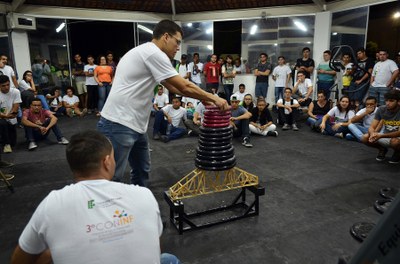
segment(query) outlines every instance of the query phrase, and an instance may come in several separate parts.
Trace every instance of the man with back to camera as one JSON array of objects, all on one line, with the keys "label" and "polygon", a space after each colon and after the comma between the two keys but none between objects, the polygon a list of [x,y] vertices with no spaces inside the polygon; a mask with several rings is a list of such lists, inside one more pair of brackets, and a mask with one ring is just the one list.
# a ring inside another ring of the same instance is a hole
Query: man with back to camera
[{"label": "man with back to camera", "polygon": [[53,191],[40,203],[21,235],[11,260],[11,264],[24,263],[35,263],[38,258],[45,263],[63,263],[67,264],[92,263],[100,264],[105,263],[143,263],[180,264],[179,260],[175,256],[168,254],[160,254],[160,237],[163,229],[161,220],[159,207],[155,198],[149,189],[110,181],[114,174],[115,167],[114,152],[110,141],[103,135],[96,131],[84,131],[72,136],[71,141],[66,150],[66,158],[76,183],[66,186],[62,189]]},{"label": "man with back to camera", "polygon": [[[169,20],[162,20],[154,28],[152,41],[141,45],[130,50],[122,57],[118,65],[111,92],[101,113],[101,117],[97,125],[98,130],[108,137],[111,141],[115,150],[116,170],[113,181],[122,181],[127,163],[131,165],[131,183],[146,187],[150,168],[150,161],[147,136],[146,132],[150,116],[149,113],[152,106],[151,102],[153,94],[153,89],[157,83],[161,83],[172,93],[212,102],[223,110],[228,110],[227,101],[204,91],[193,83],[179,75],[171,64],[171,60],[180,48],[183,35],[182,29],[175,23]],[[143,66],[132,69],[132,63]]]}]

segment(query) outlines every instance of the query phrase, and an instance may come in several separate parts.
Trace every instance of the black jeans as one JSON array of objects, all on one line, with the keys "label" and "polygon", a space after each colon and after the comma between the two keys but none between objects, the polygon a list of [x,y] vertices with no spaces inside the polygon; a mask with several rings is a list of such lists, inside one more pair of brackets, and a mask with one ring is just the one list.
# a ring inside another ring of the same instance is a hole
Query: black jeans
[{"label": "black jeans", "polygon": [[[57,139],[57,141],[60,141],[63,136],[60,130],[57,125],[56,123],[54,126],[53,125],[49,131],[44,135],[42,135],[40,129],[31,127],[25,126],[25,131],[27,139],[31,142],[38,141],[47,138],[50,132],[51,129],[55,135]],[[43,125],[45,127],[49,125],[50,121],[50,119],[47,119]]]},{"label": "black jeans", "polygon": [[296,108],[292,108],[292,112],[288,114],[285,114],[285,108],[281,107],[278,108],[279,114],[279,122],[280,124],[285,123],[289,125],[295,124],[297,119],[298,113],[299,110]]},{"label": "black jeans", "polygon": [[0,143],[3,145],[9,144],[13,147],[16,143],[17,136],[16,125],[13,125],[9,123],[6,119],[0,119]]},{"label": "black jeans", "polygon": [[237,129],[234,129],[233,132],[233,136],[236,137],[242,136],[243,137],[249,137],[250,133],[249,126],[249,119],[243,119],[235,122],[236,126]]}]

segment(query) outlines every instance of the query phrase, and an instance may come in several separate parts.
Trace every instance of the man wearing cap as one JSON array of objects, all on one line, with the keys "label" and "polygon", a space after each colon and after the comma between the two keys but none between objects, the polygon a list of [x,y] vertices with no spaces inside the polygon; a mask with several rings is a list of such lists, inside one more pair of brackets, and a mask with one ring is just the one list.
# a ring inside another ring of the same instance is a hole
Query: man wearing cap
[{"label": "man wearing cap", "polygon": [[250,119],[252,116],[252,114],[246,110],[243,106],[239,105],[240,101],[236,96],[232,96],[231,99],[231,115],[230,124],[233,128],[233,136],[236,137],[242,136],[242,145],[249,148],[253,147],[253,146],[250,142],[250,134],[249,125]]},{"label": "man wearing cap", "polygon": [[180,76],[185,79],[188,79],[189,77],[188,71],[187,56],[186,54],[182,54],[181,57],[181,62],[176,65],[176,69]]}]

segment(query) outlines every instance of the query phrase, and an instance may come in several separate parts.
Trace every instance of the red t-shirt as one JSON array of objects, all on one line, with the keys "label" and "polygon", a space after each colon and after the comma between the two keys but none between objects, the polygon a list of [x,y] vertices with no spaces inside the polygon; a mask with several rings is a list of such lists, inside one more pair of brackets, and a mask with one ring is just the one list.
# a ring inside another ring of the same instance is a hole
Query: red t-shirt
[{"label": "red t-shirt", "polygon": [[207,62],[204,67],[204,71],[206,75],[206,83],[219,83],[219,78],[221,71],[221,67],[219,63],[212,64],[211,62]]},{"label": "red t-shirt", "polygon": [[23,117],[27,118],[27,120],[31,121],[31,122],[36,124],[41,125],[45,123],[46,119],[50,118],[52,114],[50,114],[52,113],[48,110],[41,109],[38,114],[33,112],[29,109],[26,109],[23,113]]}]

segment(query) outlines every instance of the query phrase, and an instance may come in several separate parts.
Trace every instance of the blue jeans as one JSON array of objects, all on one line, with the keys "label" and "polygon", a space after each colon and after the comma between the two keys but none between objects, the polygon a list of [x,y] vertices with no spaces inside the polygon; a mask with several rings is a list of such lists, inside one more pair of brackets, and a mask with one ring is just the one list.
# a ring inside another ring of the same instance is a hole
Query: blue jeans
[{"label": "blue jeans", "polygon": [[[153,128],[153,135],[159,133],[163,135],[167,135],[167,128],[169,124],[167,120],[165,120],[164,116],[164,112],[161,110],[156,113]],[[177,139],[181,137],[187,133],[186,129],[185,128],[177,127],[171,125],[171,129],[169,132],[168,136],[169,140],[172,140]]]},{"label": "blue jeans", "polygon": [[285,87],[275,87],[275,105],[279,99],[279,98],[283,98],[283,91]]},{"label": "blue jeans", "polygon": [[318,90],[323,90],[325,93],[327,99],[331,98],[330,97],[330,92],[331,94],[330,88],[333,86],[334,82],[335,81],[318,81],[317,84]]},{"label": "blue jeans", "polygon": [[101,111],[107,99],[111,89],[111,85],[109,83],[105,82],[103,82],[103,86],[98,86],[98,110]]},{"label": "blue jeans", "polygon": [[256,82],[255,91],[255,97],[258,98],[259,96],[263,96],[266,100],[267,96],[268,90],[268,83],[266,82]]},{"label": "blue jeans", "polygon": [[116,163],[116,168],[113,181],[122,182],[124,174],[128,161],[131,168],[131,183],[141,186],[147,186],[147,182],[149,177],[150,167],[150,158],[147,134],[141,134],[123,125],[113,122],[101,117],[97,125],[97,130],[110,139],[114,149],[114,155]]},{"label": "blue jeans", "polygon": [[389,88],[387,87],[375,87],[371,85],[369,89],[369,96],[373,96],[376,98],[377,98],[378,105],[381,106],[385,105],[384,93],[385,95],[389,90]]},{"label": "blue jeans", "polygon": [[[56,123],[54,126],[53,125],[49,131],[44,135],[42,135],[40,129],[26,126],[24,126],[26,135],[26,138],[31,142],[42,140],[48,137],[50,130],[53,131],[53,132],[56,137],[57,141],[60,141],[63,136],[60,130],[57,125]],[[50,121],[50,119],[48,119],[44,122],[43,126],[46,127],[49,125]]]},{"label": "blue jeans", "polygon": [[232,84],[225,84],[223,85],[226,98],[226,99],[230,105],[230,99],[233,92],[234,85]]},{"label": "blue jeans", "polygon": [[[343,137],[344,136],[350,132],[348,128],[349,127],[342,126],[337,129],[338,130],[333,130],[332,126],[330,122],[330,120],[327,120],[325,124],[325,130],[323,133],[323,134],[333,136],[338,133],[343,133]],[[315,123],[315,127],[316,126],[320,127],[318,126],[322,123],[322,119],[320,119]]]},{"label": "blue jeans", "polygon": [[181,264],[180,260],[175,256],[171,254],[167,253],[162,253],[160,259],[160,264]]},{"label": "blue jeans", "polygon": [[36,98],[40,99],[42,104],[43,109],[46,110],[50,110],[49,106],[48,105],[47,101],[44,95],[36,95]]},{"label": "blue jeans", "polygon": [[368,128],[363,126],[364,125],[358,124],[350,124],[348,127],[348,128],[350,131],[356,138],[358,142],[362,142],[361,141],[362,136],[368,132]]}]

